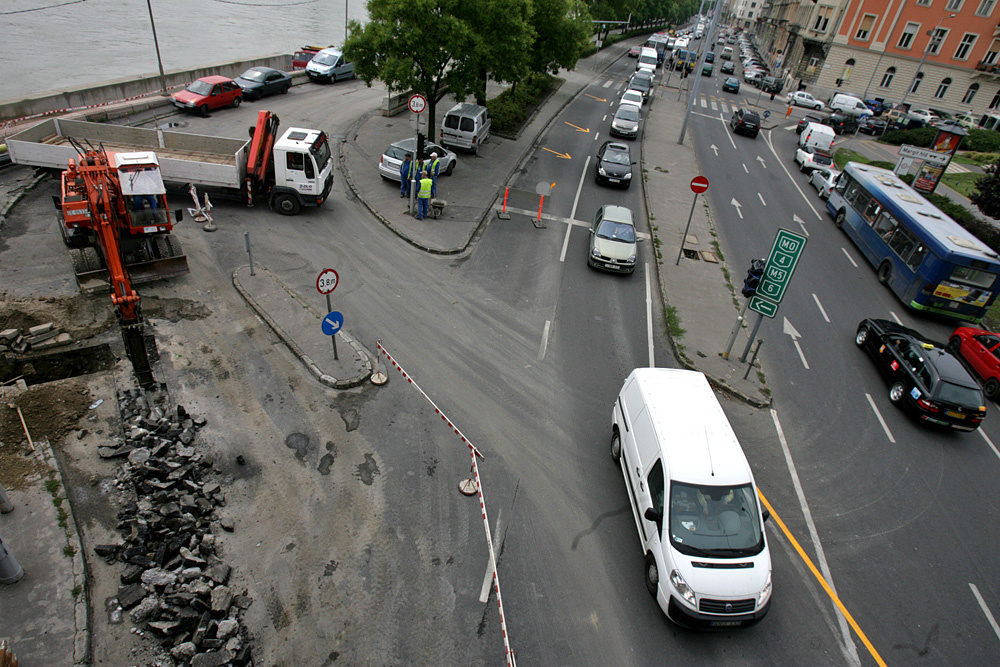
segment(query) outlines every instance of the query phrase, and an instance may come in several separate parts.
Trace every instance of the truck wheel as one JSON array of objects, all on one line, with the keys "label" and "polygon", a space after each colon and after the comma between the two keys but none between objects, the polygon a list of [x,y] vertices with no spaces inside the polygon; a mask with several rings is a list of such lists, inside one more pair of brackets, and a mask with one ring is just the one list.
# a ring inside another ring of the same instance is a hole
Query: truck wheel
[{"label": "truck wheel", "polygon": [[242,97],[237,97],[233,100],[232,105],[233,108],[238,108],[240,105],[242,101]]},{"label": "truck wheel", "polygon": [[280,214],[290,216],[298,214],[300,210],[300,205],[297,199],[291,195],[283,194],[275,197],[273,204],[275,208]]}]

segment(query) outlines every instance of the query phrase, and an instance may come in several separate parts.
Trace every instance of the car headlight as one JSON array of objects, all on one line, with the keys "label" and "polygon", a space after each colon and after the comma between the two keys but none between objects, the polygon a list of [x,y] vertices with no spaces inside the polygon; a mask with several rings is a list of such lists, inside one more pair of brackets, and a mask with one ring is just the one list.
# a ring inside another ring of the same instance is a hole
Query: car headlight
[{"label": "car headlight", "polygon": [[632,174],[630,173],[626,173],[622,178],[626,180],[630,180],[632,176]]},{"label": "car headlight", "polygon": [[637,260],[637,255],[634,253],[628,257],[626,261],[626,263],[631,264],[635,264]]},{"label": "car headlight", "polygon": [[598,171],[600,176],[607,176],[606,170],[602,167],[599,167]]},{"label": "car headlight", "polygon": [[686,602],[692,606],[696,605],[695,595],[694,591],[690,589],[681,576],[678,570],[675,569],[671,572],[670,581],[676,591]]},{"label": "car headlight", "polygon": [[770,571],[769,573],[766,582],[757,598],[757,605],[758,609],[764,605],[770,597],[772,590],[772,577]]},{"label": "car headlight", "polygon": [[591,256],[597,258],[601,258],[602,256],[598,248],[594,247],[591,251]]},{"label": "car headlight", "polygon": [[186,104],[186,106],[190,107],[194,108],[193,107],[197,106],[195,101],[191,100],[193,101],[188,101]]}]

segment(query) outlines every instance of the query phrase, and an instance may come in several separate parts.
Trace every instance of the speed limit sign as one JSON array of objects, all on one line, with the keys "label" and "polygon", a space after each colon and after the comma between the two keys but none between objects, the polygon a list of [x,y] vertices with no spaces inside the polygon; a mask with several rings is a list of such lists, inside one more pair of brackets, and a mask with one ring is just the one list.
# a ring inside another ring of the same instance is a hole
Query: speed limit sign
[{"label": "speed limit sign", "polygon": [[334,269],[327,269],[320,273],[317,279],[317,288],[320,293],[328,295],[334,291],[338,284],[339,280],[339,275]]},{"label": "speed limit sign", "polygon": [[427,102],[425,97],[419,94],[414,94],[409,98],[408,107],[411,112],[418,114],[423,112],[427,106]]}]

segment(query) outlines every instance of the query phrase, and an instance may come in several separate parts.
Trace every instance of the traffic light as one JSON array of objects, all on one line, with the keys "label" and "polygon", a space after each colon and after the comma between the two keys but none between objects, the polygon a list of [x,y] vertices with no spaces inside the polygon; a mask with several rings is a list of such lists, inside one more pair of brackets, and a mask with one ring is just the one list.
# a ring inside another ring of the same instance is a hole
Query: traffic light
[{"label": "traffic light", "polygon": [[766,262],[766,259],[753,259],[741,292],[744,297],[749,298],[755,295],[763,273]]}]

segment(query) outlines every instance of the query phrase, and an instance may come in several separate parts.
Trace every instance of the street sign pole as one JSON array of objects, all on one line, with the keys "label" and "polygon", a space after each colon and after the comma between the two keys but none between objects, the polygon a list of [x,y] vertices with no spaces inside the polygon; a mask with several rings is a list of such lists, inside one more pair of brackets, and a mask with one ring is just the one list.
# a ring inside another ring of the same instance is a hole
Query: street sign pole
[{"label": "street sign pole", "polygon": [[687,224],[685,228],[675,266],[679,264],[684,248],[686,240],[693,216],[693,215],[698,197],[698,193],[695,193]]},{"label": "street sign pole", "polygon": [[[332,307],[330,294],[334,291],[339,284],[339,275],[334,269],[326,269],[318,275],[316,286],[319,292],[326,296],[327,313],[332,313]],[[336,342],[336,332],[331,336],[334,356],[335,360],[339,360]]]},{"label": "street sign pole", "polygon": [[[337,337],[335,333],[334,335],[331,335],[334,357],[335,360],[339,360],[336,342]],[[330,294],[327,292],[326,297],[327,313],[332,312],[332,308]]]},{"label": "street sign pole", "polygon": [[741,363],[745,362],[754,341],[755,340],[764,317],[762,314],[758,313],[756,321],[745,348],[740,358]]}]

